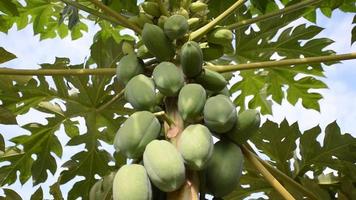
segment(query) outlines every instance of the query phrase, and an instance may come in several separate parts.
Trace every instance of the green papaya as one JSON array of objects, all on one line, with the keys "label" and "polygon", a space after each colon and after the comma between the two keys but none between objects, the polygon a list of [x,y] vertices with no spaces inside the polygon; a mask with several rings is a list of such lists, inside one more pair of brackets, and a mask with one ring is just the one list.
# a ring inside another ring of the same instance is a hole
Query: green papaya
[{"label": "green papaya", "polygon": [[196,17],[192,18],[191,18],[187,20],[189,26],[189,30],[194,30],[198,28],[200,24],[201,21],[200,18]]},{"label": "green papaya", "polygon": [[125,98],[135,109],[142,110],[152,110],[156,104],[155,87],[153,80],[149,78],[144,75],[140,74],[132,78],[126,85],[124,94]]},{"label": "green papaya", "polygon": [[89,195],[89,200],[99,200],[106,199],[112,196],[112,186],[115,173],[110,173],[109,175],[105,176],[101,179],[99,180],[91,187]]},{"label": "green papaya", "polygon": [[144,62],[135,55],[137,54],[131,53],[127,55],[122,57],[119,62],[116,69],[116,73],[118,80],[122,81],[125,85],[126,84],[128,83],[130,79],[139,74],[142,74],[144,71]]},{"label": "green papaya", "polygon": [[225,88],[217,92],[211,91],[207,91],[208,96],[211,97],[209,96],[213,96],[220,95],[218,94],[224,95],[228,97],[232,96],[231,95],[229,89],[227,87],[223,87]]},{"label": "green papaya", "polygon": [[189,26],[187,20],[184,16],[180,15],[172,15],[165,21],[164,26],[164,33],[172,40],[177,39],[182,37],[188,32],[189,28]]},{"label": "green papaya", "polygon": [[182,46],[181,50],[180,59],[183,72],[188,78],[192,78],[197,76],[202,73],[203,59],[203,54],[199,44],[193,41],[188,41]]},{"label": "green papaya", "polygon": [[132,43],[127,41],[123,41],[122,44],[122,51],[124,55],[131,54],[131,53],[135,53],[134,50],[133,44]]},{"label": "green papaya", "polygon": [[143,29],[142,32],[142,39],[144,44],[150,52],[153,55],[160,61],[168,61],[172,59],[174,57],[175,53],[174,47],[167,37],[162,29],[158,26],[151,24],[145,24]]},{"label": "green papaya", "polygon": [[214,144],[214,150],[211,158],[207,166],[206,171],[206,185],[208,192],[216,197],[222,197],[228,194],[234,190],[237,186],[240,178],[242,174],[243,164],[244,161],[242,151],[238,146],[233,143],[226,141],[220,141]]},{"label": "green papaya", "polygon": [[213,91],[219,91],[226,87],[227,83],[227,82],[223,76],[219,73],[208,69],[204,69],[204,70],[205,71],[195,78],[195,81],[203,86],[205,89]]},{"label": "green papaya", "polygon": [[184,161],[181,155],[178,151],[172,144],[165,140],[154,140],[147,145],[143,155],[143,162],[146,169],[149,177],[153,184],[161,190],[165,192],[171,192],[176,190],[182,186],[185,180],[185,172]]},{"label": "green papaya", "polygon": [[206,61],[217,59],[224,55],[224,47],[220,45],[205,43],[202,48],[203,55],[203,59]]},{"label": "green papaya", "polygon": [[234,76],[233,72],[223,72],[225,73],[220,73],[225,79],[226,81],[230,81]]},{"label": "green papaya", "polygon": [[162,62],[156,66],[152,74],[153,79],[157,88],[160,92],[166,96],[176,96],[181,88],[183,87],[184,83],[184,76],[181,70],[174,64],[170,62]]},{"label": "green papaya", "polygon": [[225,46],[232,43],[233,38],[233,34],[231,30],[223,28],[217,28],[215,29],[209,33],[208,32],[207,39],[209,43],[211,43],[220,45]]},{"label": "green papaya", "polygon": [[152,58],[153,56],[149,51],[145,45],[141,45],[138,49],[137,52],[137,56],[142,59]]},{"label": "green papaya", "polygon": [[149,178],[145,169],[142,165],[134,164],[129,165],[125,165],[120,168],[116,174],[113,183],[113,200],[152,200],[152,191],[151,184]]},{"label": "green papaya", "polygon": [[260,115],[258,111],[253,109],[249,109],[240,113],[237,117],[237,121],[233,129],[229,131],[226,135],[230,140],[240,145],[244,143],[255,134],[256,134],[259,128],[260,124]]},{"label": "green papaya", "polygon": [[213,150],[214,143],[213,142],[213,138],[208,128],[200,124],[190,125],[184,129],[182,133],[178,142],[178,149],[182,156],[184,160],[187,167],[193,170],[200,170],[204,168],[208,162],[211,157]]},{"label": "green papaya", "polygon": [[197,117],[202,113],[206,100],[207,95],[205,90],[201,85],[192,83],[193,84],[188,84],[183,87],[179,93],[178,98],[178,110],[180,114],[184,120],[191,119],[193,119]]},{"label": "green papaya", "polygon": [[158,137],[160,132],[161,128],[160,122],[158,120],[155,115],[150,112],[146,111],[139,111],[131,115],[122,125],[117,132],[114,141],[114,146],[116,150],[122,152],[126,157],[131,158],[138,158],[142,157],[145,148],[147,144]]},{"label": "green papaya", "polygon": [[207,10],[208,5],[205,3],[198,1],[191,3],[189,7],[189,8],[192,13],[195,13]]},{"label": "green papaya", "polygon": [[186,9],[182,8],[180,8],[177,12],[176,10],[176,14],[179,15],[183,16],[187,21],[189,18],[189,13]]},{"label": "green papaya", "polygon": [[203,114],[204,112],[204,121],[206,126],[212,131],[221,134],[221,133],[225,133],[231,130],[235,124],[237,116],[235,107],[234,105],[229,98],[229,97],[220,94],[220,95],[215,96],[208,98],[205,104]]},{"label": "green papaya", "polygon": [[154,2],[144,2],[141,4],[143,11],[144,9],[144,12],[155,17],[159,17],[161,14],[161,13],[158,3]]},{"label": "green papaya", "polygon": [[163,29],[164,29],[164,25],[165,23],[168,18],[168,17],[163,15],[161,16],[160,16],[157,23],[160,28]]},{"label": "green papaya", "polygon": [[130,17],[128,20],[133,23],[142,28],[146,23],[151,24],[153,24],[153,22],[151,18],[145,14],[144,13],[140,13],[136,16]]}]

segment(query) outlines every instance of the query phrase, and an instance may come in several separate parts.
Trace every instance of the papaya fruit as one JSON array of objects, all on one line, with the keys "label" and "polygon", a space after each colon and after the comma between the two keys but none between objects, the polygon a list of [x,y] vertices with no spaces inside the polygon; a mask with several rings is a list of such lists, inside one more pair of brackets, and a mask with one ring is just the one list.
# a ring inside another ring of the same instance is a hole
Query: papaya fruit
[{"label": "papaya fruit", "polygon": [[180,114],[184,120],[191,119],[193,119],[197,117],[202,113],[206,100],[207,95],[205,90],[204,89],[201,85],[192,83],[193,84],[188,84],[183,87],[179,93],[178,98],[178,110]]},{"label": "papaya fruit", "polygon": [[170,16],[165,22],[164,25],[164,32],[171,40],[178,39],[182,37],[188,32],[189,28],[189,26],[187,20],[184,16],[175,14],[177,15],[175,15]]},{"label": "papaya fruit", "polygon": [[125,165],[120,168],[116,174],[114,178],[113,185],[113,200],[152,200],[152,191],[151,184],[149,178],[145,169],[142,165],[134,164],[129,165]]},{"label": "papaya fruit", "polygon": [[188,41],[182,46],[181,51],[180,57],[181,65],[183,72],[188,78],[192,78],[197,76],[202,73],[203,59],[203,54],[199,44],[193,41]]},{"label": "papaya fruit", "polygon": [[148,14],[155,17],[159,17],[161,14],[161,13],[158,3],[154,2],[148,2],[146,1],[141,4],[143,11]]},{"label": "papaya fruit", "polygon": [[112,189],[113,181],[115,174],[116,173],[110,173],[109,175],[105,176],[101,179],[96,182],[91,188],[89,194],[89,200],[99,200],[106,199],[112,196]]},{"label": "papaya fruit", "polygon": [[225,88],[217,92],[211,91],[207,91],[207,93],[209,97],[219,95],[219,94],[224,95],[228,97],[232,96],[231,95],[229,89],[227,87],[223,87]]},{"label": "papaya fruit", "polygon": [[195,78],[195,81],[203,86],[205,89],[213,91],[219,91],[226,87],[227,83],[226,79],[219,73],[208,69],[204,69],[204,70],[200,75]]},{"label": "papaya fruit", "polygon": [[142,74],[139,74],[131,79],[126,85],[124,94],[125,98],[135,109],[142,110],[152,110],[152,108],[156,105],[155,86],[153,80],[149,78]]},{"label": "papaya fruit", "polygon": [[158,26],[152,24],[148,24],[146,23],[143,28],[142,33],[142,40],[144,44],[150,52],[153,55],[160,61],[168,61],[172,59],[174,57],[175,53],[174,47],[167,37],[162,29]]},{"label": "papaya fruit", "polygon": [[149,51],[145,45],[141,45],[138,49],[137,52],[137,56],[142,59],[152,58],[153,56]]},{"label": "papaya fruit", "polygon": [[223,28],[217,28],[207,34],[207,41],[210,43],[216,44],[224,46],[230,44],[232,44],[231,43],[233,39],[233,34],[231,30]]},{"label": "papaya fruit", "polygon": [[153,24],[153,22],[151,18],[144,13],[139,13],[138,15],[130,17],[128,20],[133,23],[140,27],[140,28],[145,27],[143,26],[147,23],[149,24]]},{"label": "papaya fruit", "polygon": [[225,73],[220,73],[225,79],[226,81],[230,81],[234,76],[233,72],[223,72]]},{"label": "papaya fruit", "polygon": [[260,125],[260,115],[258,111],[253,109],[249,109],[240,113],[237,117],[237,121],[233,129],[226,133],[227,138],[236,143],[240,145],[244,143],[250,138],[257,133],[258,130]]},{"label": "papaya fruit", "polygon": [[195,13],[207,10],[208,5],[207,4],[200,1],[196,1],[196,2],[191,3],[189,7],[190,11],[193,13]]},{"label": "papaya fruit", "polygon": [[142,157],[144,151],[147,144],[158,137],[161,130],[161,126],[158,120],[155,115],[150,112],[146,111],[138,111],[131,115],[122,125],[117,132],[114,139],[114,146],[116,150],[122,152],[126,157],[131,158],[138,158]]},{"label": "papaya fruit", "polygon": [[162,62],[156,66],[152,74],[153,79],[157,88],[160,92],[166,96],[176,96],[181,88],[183,87],[184,83],[184,76],[181,70],[174,64],[170,62]]},{"label": "papaya fruit", "polygon": [[[212,60],[217,59],[224,55],[224,47],[220,45],[204,43],[201,45],[203,54],[203,58],[205,61],[209,61]],[[203,48],[202,46],[203,44]]]},{"label": "papaya fruit", "polygon": [[225,133],[231,130],[235,124],[236,122],[237,115],[236,110],[234,105],[228,97],[224,95],[219,94],[219,95],[208,98],[205,104],[203,114],[204,112],[204,121],[206,126],[212,131],[221,134],[221,133]]},{"label": "papaya fruit", "polygon": [[200,18],[196,17],[194,17],[187,20],[189,26],[189,30],[194,30],[198,28],[200,24],[201,21]]},{"label": "papaya fruit", "polygon": [[139,74],[142,74],[144,71],[144,62],[135,55],[137,54],[131,53],[127,55],[122,57],[119,62],[116,69],[116,75],[119,81],[121,81],[125,84],[127,84],[128,83],[130,79]]},{"label": "papaya fruit", "polygon": [[234,190],[237,186],[240,178],[242,174],[243,166],[244,161],[242,152],[240,148],[232,142],[226,141],[220,141],[215,143],[213,153],[211,158],[207,165],[205,172],[206,183],[207,191],[216,197],[222,197],[228,194]]},{"label": "papaya fruit", "polygon": [[172,144],[165,140],[154,140],[147,145],[143,155],[143,162],[146,169],[149,177],[153,184],[161,190],[165,192],[171,192],[176,190],[182,186],[185,180],[185,170],[184,161],[181,155],[178,151]]},{"label": "papaya fruit", "polygon": [[211,157],[213,150],[214,143],[213,142],[213,138],[208,128],[203,125],[199,124],[190,125],[184,129],[178,142],[178,149],[182,156],[184,160],[187,167],[193,170],[200,170],[204,168],[208,162]]},{"label": "papaya fruit", "polygon": [[165,23],[168,18],[168,17],[163,15],[161,16],[160,16],[157,23],[160,28],[163,29],[164,29],[164,25]]}]

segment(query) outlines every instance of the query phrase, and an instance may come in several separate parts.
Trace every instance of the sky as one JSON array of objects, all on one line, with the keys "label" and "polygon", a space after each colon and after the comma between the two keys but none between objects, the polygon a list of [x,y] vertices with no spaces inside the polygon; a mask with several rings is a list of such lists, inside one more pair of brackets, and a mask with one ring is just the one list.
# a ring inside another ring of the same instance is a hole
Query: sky
[{"label": "sky", "polygon": [[[356,60],[351,60],[329,67],[325,67],[327,79],[323,79],[330,88],[322,91],[324,99],[320,101],[321,112],[303,109],[300,102],[295,107],[285,101],[280,105],[274,105],[273,108],[274,115],[267,118],[280,123],[285,117],[290,124],[298,121],[301,130],[303,131],[311,128],[319,124],[323,128],[328,124],[336,120],[341,128],[342,132],[350,133],[356,138],[356,125],[355,121],[356,117]],[[0,67],[23,68],[23,69],[38,68],[38,64],[43,63],[53,63],[56,57],[66,57],[70,58],[72,64],[78,64],[83,62],[90,52],[89,49],[93,39],[93,36],[98,29],[96,25],[91,25],[87,33],[80,39],[73,41],[69,38],[63,40],[59,39],[55,39],[40,41],[38,36],[33,36],[32,26],[29,26],[23,30],[18,31],[14,27],[7,35],[0,32],[0,46],[17,55],[17,59],[0,65]],[[318,14],[318,25],[326,29],[316,37],[328,37],[336,42],[328,47],[334,50],[338,53],[356,52],[356,46],[350,46],[352,15],[334,11],[332,20]],[[18,183],[8,187],[18,191],[24,199],[30,199],[28,194],[32,194],[38,187],[33,188],[30,180],[22,186]],[[14,126],[10,126],[0,125],[0,132],[4,135],[6,140],[17,135],[24,134],[24,130]],[[28,123],[28,117],[30,114],[32,120],[45,124],[44,116],[39,112],[31,110],[29,114],[18,117],[18,122],[22,125]],[[59,166],[70,157],[75,149],[67,147],[64,147],[63,159],[58,161]],[[43,185],[45,197],[50,198],[48,191],[48,186],[54,182],[59,173],[56,173],[54,176],[50,176],[49,182]],[[63,142],[64,145],[68,139],[61,129],[57,134]],[[66,194],[70,188],[72,183],[62,187],[64,194]],[[81,126],[81,131],[84,132],[85,128]],[[0,189],[0,195],[4,194]]]}]

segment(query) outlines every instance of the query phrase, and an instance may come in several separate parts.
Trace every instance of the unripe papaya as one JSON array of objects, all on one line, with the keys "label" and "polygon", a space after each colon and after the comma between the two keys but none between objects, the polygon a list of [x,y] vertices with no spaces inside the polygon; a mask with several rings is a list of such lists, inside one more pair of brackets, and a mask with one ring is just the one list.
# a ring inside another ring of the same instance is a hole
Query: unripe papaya
[{"label": "unripe papaya", "polygon": [[189,7],[190,11],[194,13],[201,12],[201,11],[205,11],[207,9],[208,5],[205,3],[198,1],[191,3]]},{"label": "unripe papaya", "polygon": [[232,96],[231,95],[228,88],[226,86],[224,89],[217,92],[211,91],[207,91],[208,96],[211,97],[209,96],[213,96],[220,95],[218,94],[224,95],[228,97]]},{"label": "unripe papaya", "polygon": [[231,30],[223,28],[217,28],[212,31],[213,32],[208,33],[207,39],[209,43],[217,44],[220,45],[224,46],[230,44],[231,44],[233,38],[233,34]]},{"label": "unripe papaya", "polygon": [[233,72],[223,72],[225,73],[220,73],[225,79],[226,81],[230,81],[234,76]]},{"label": "unripe papaya", "polygon": [[164,192],[171,192],[176,190],[181,187],[185,180],[185,172],[184,161],[181,155],[178,151],[172,144],[167,141],[163,140],[154,140],[147,145],[143,155],[143,159],[144,165],[146,169],[150,179],[154,185]]},{"label": "unripe papaya", "polygon": [[182,46],[181,51],[180,59],[183,72],[188,78],[192,78],[197,76],[202,72],[203,60],[203,54],[199,44],[193,41],[188,41]]},{"label": "unripe papaya", "polygon": [[197,84],[188,84],[183,87],[179,93],[178,100],[178,108],[179,112],[184,120],[191,119],[193,119],[197,117],[202,113],[206,100],[207,95],[205,90],[201,85]]},{"label": "unripe papaya", "polygon": [[142,110],[152,110],[156,104],[155,89],[154,83],[152,79],[149,78],[144,75],[140,74],[132,78],[126,85],[124,94],[125,98],[135,109]]},{"label": "unripe papaya", "polygon": [[141,4],[143,11],[144,9],[144,12],[155,17],[159,17],[161,14],[161,13],[158,3],[154,2],[144,2]]},{"label": "unripe papaya", "polygon": [[152,200],[152,191],[151,184],[146,171],[142,165],[134,164],[129,165],[125,165],[120,168],[116,174],[114,179],[113,186],[113,200]]},{"label": "unripe papaya", "polygon": [[182,37],[188,32],[189,26],[187,20],[184,16],[180,15],[172,15],[165,21],[164,28],[164,33],[172,40],[177,39]]},{"label": "unripe papaya", "polygon": [[226,135],[230,140],[240,145],[244,143],[255,134],[256,134],[260,125],[260,115],[258,111],[253,109],[249,109],[242,112],[237,116],[237,121],[233,129],[229,131]]},{"label": "unripe papaya", "polygon": [[107,199],[112,196],[112,189],[113,181],[115,174],[116,173],[110,173],[109,175],[105,176],[101,179],[96,182],[92,187],[89,194],[89,200],[98,200]]},{"label": "unripe papaya", "polygon": [[203,45],[202,49],[203,55],[203,59],[206,61],[212,60],[220,58],[224,54],[224,50],[223,46],[214,44],[210,44],[206,43],[205,44],[201,44]]},{"label": "unripe papaya", "polygon": [[236,145],[230,142],[226,141],[220,141],[214,144],[214,150],[211,158],[207,166],[206,171],[206,184],[208,192],[217,197],[221,197],[226,195],[233,191],[237,187],[240,178],[242,174],[243,164],[243,155],[240,148]]},{"label": "unripe papaya", "polygon": [[139,111],[131,115],[122,125],[117,132],[114,141],[114,146],[116,150],[122,152],[126,157],[131,158],[140,158],[144,151],[147,144],[158,137],[161,129],[161,125],[155,115],[150,112],[146,111]]},{"label": "unripe papaya", "polygon": [[122,51],[124,55],[125,55],[129,54],[134,53],[134,48],[132,44],[132,43],[125,41],[123,41],[122,46]]},{"label": "unripe papaya", "polygon": [[181,16],[185,17],[186,20],[190,19],[189,18],[189,13],[186,9],[182,8],[180,8],[176,13],[177,15],[181,15]]},{"label": "unripe papaya", "polygon": [[131,53],[121,58],[116,70],[116,73],[118,80],[122,81],[125,85],[126,84],[128,83],[130,79],[139,74],[142,74],[144,71],[144,65],[141,59],[138,58],[135,53]]},{"label": "unripe papaya", "polygon": [[211,157],[213,150],[214,143],[213,142],[213,138],[208,128],[200,124],[190,125],[184,129],[179,140],[178,145],[178,149],[182,156],[188,168],[195,170],[200,170],[204,168]]},{"label": "unripe papaya", "polygon": [[152,54],[160,61],[168,61],[172,59],[174,57],[175,53],[174,48],[172,44],[164,33],[162,29],[158,26],[151,24],[145,24],[143,29],[142,32],[142,38],[143,42],[147,48],[150,52]]},{"label": "unripe papaya", "polygon": [[231,130],[235,124],[237,116],[235,107],[234,105],[228,97],[224,95],[219,95],[208,98],[204,107],[204,121],[206,126],[212,131],[218,133],[225,133]]},{"label": "unripe papaya", "polygon": [[205,71],[195,78],[196,82],[202,85],[205,89],[213,91],[219,91],[223,89],[227,84],[227,82],[223,76],[217,72],[208,69],[204,69],[204,70]]},{"label": "unripe papaya", "polygon": [[187,20],[189,26],[189,30],[193,30],[197,28],[198,28],[199,25],[201,21],[200,22],[200,18],[196,17],[192,18],[191,18]]},{"label": "unripe papaya", "polygon": [[137,52],[137,56],[142,59],[152,58],[153,56],[149,51],[145,45],[141,45],[138,49]]},{"label": "unripe papaya", "polygon": [[168,17],[163,15],[161,16],[160,16],[157,23],[160,28],[163,29],[164,29],[164,25],[165,23],[168,18]]},{"label": "unripe papaya", "polygon": [[143,13],[139,13],[139,15],[131,17],[128,19],[129,21],[134,23],[138,26],[142,28],[146,23],[151,24],[153,24],[153,22],[151,18],[145,14]]},{"label": "unripe papaya", "polygon": [[154,69],[152,76],[156,86],[159,91],[163,94],[167,96],[176,96],[181,88],[183,87],[184,83],[184,77],[182,72],[178,67],[177,69],[176,65],[170,62],[161,62],[161,63],[157,65]]}]

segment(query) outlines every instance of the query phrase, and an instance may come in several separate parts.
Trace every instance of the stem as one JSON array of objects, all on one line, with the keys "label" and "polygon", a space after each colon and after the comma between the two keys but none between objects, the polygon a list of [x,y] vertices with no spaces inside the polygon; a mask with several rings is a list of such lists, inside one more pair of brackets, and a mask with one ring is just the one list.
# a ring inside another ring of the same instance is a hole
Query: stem
[{"label": "stem", "polygon": [[171,119],[165,112],[166,111],[162,111],[154,113],[155,116],[159,116],[162,117],[163,120],[170,126],[175,125],[174,120]]},{"label": "stem", "polygon": [[[352,53],[335,55],[322,56],[316,57],[310,57],[295,59],[288,59],[277,61],[268,61],[252,63],[241,64],[233,65],[213,65],[211,64],[204,66],[209,69],[220,73],[237,71],[263,68],[280,67],[288,67],[291,65],[306,64],[327,62],[336,61],[356,59],[356,52]],[[54,76],[77,75],[115,75],[117,69],[113,68],[107,68],[85,69],[23,69],[0,68],[0,75],[22,75],[45,76]]]},{"label": "stem", "polygon": [[137,33],[140,34],[142,30],[139,27],[132,23],[126,18],[113,10],[109,7],[105,5],[101,2],[97,0],[88,0],[102,10],[104,12],[111,16],[120,22],[122,23],[119,23],[123,26],[133,30]]},{"label": "stem", "polygon": [[290,185],[297,189],[303,193],[312,200],[318,200],[318,197],[317,197],[311,192],[307,189],[301,185],[293,179],[282,172],[278,169],[274,167],[267,162],[258,157],[252,148],[248,143],[246,143],[246,147],[252,152],[253,152],[253,156],[259,160],[270,172],[284,181],[285,183]]},{"label": "stem", "polygon": [[207,65],[206,68],[207,68],[214,71],[222,73],[225,72],[230,72],[242,70],[258,69],[262,68],[281,67],[288,67],[291,65],[295,65],[306,64],[326,62],[345,60],[356,59],[356,52],[352,53],[346,54],[333,55],[323,56],[314,57],[310,57],[295,59],[288,59],[276,61],[268,61],[252,63],[243,64],[231,65]]},{"label": "stem", "polygon": [[242,144],[241,149],[245,157],[263,176],[266,180],[266,181],[270,183],[273,188],[283,197],[287,200],[295,200],[295,198],[281,185],[278,181],[263,165],[254,155],[251,151],[250,151],[243,145]]},{"label": "stem", "polygon": [[257,17],[251,19],[243,20],[239,22],[226,26],[226,28],[231,29],[237,29],[257,22],[261,22],[266,20],[272,18],[285,14],[297,11],[306,7],[313,6],[313,5],[318,3],[322,1],[320,0],[307,0],[284,8],[275,12],[273,12]]},{"label": "stem", "polygon": [[104,104],[102,105],[98,108],[97,109],[96,111],[99,112],[103,111],[105,109],[117,100],[122,98],[124,95],[125,90],[123,89],[118,93],[110,100]]},{"label": "stem", "polygon": [[116,24],[120,24],[120,21],[117,21],[117,20],[106,15],[93,9],[92,9],[81,4],[71,0],[60,0],[63,2],[67,4],[75,7],[88,13],[96,16],[100,18],[104,19],[108,21]]},{"label": "stem", "polygon": [[210,30],[222,20],[228,16],[230,14],[239,6],[245,2],[247,0],[239,0],[236,2],[225,11],[222,13],[217,17],[213,20],[204,26],[195,31],[190,34],[189,40],[193,40],[203,35]]}]

